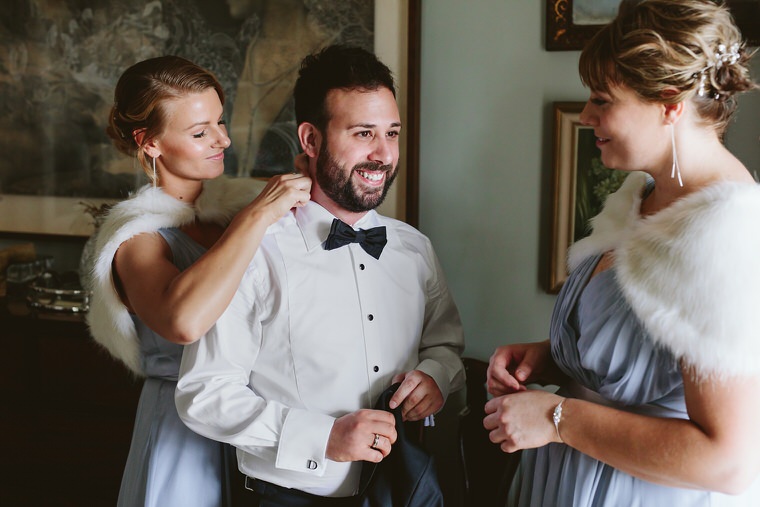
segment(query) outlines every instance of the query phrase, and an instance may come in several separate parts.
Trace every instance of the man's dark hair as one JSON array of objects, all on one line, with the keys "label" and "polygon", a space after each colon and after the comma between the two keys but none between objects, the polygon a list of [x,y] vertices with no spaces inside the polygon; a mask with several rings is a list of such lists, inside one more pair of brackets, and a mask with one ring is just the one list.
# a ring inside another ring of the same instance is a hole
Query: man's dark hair
[{"label": "man's dark hair", "polygon": [[395,85],[391,70],[372,53],[360,48],[341,45],[333,45],[325,48],[319,52],[308,56],[302,61],[294,92],[296,121],[298,125],[304,122],[310,122],[323,132],[329,120],[325,105],[327,94],[333,89],[374,91],[382,87],[389,89],[395,97]]}]

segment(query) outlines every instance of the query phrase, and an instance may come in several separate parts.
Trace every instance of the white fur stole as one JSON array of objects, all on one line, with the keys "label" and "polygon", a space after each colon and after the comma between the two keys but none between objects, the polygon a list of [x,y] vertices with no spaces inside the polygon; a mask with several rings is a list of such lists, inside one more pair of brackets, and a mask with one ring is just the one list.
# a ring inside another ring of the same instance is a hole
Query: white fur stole
[{"label": "white fur stole", "polygon": [[123,242],[139,234],[156,232],[160,228],[176,227],[189,223],[197,216],[201,220],[226,226],[235,214],[253,200],[263,189],[265,182],[244,178],[220,177],[204,182],[203,190],[194,205],[184,203],[149,185],[144,186],[128,199],[113,206],[96,234],[93,262],[89,275],[89,285],[92,291],[91,305],[86,317],[93,338],[137,375],[143,375],[140,358],[139,341],[131,316],[116,292],[112,277],[112,263],[115,253]]},{"label": "white fur stole", "polygon": [[642,173],[632,173],[620,190],[608,198],[603,211],[592,222],[593,234],[572,246],[569,257],[569,265],[574,268],[587,256],[614,249],[616,274],[626,299],[655,341],[694,368],[700,376],[727,377],[760,373],[760,227],[760,186],[729,182],[718,183],[689,195],[654,215],[644,218],[639,217],[641,198],[647,176]]}]

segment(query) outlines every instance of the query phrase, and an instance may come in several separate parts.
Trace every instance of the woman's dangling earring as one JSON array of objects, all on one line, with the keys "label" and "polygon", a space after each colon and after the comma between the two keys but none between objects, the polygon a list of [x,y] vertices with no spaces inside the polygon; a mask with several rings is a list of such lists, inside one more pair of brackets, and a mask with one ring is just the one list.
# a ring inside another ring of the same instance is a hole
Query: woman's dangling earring
[{"label": "woman's dangling earring", "polygon": [[671,178],[675,178],[677,175],[678,181],[680,186],[683,187],[683,184],[680,169],[679,163],[678,163],[676,146],[674,130],[674,124],[669,124],[671,131],[672,155],[673,162],[672,167],[671,174]]},{"label": "woman's dangling earring", "polygon": [[153,173],[152,178],[153,188],[156,188],[157,184],[156,160],[156,157],[152,157],[152,171]]}]

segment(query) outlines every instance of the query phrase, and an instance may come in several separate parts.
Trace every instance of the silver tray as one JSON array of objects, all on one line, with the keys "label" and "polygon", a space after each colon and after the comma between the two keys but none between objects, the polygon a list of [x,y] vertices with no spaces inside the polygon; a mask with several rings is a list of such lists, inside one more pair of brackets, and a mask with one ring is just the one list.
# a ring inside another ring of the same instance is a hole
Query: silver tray
[{"label": "silver tray", "polygon": [[63,289],[39,286],[30,283],[27,298],[28,304],[34,308],[52,311],[74,313],[87,312],[89,308],[90,292],[82,289]]}]

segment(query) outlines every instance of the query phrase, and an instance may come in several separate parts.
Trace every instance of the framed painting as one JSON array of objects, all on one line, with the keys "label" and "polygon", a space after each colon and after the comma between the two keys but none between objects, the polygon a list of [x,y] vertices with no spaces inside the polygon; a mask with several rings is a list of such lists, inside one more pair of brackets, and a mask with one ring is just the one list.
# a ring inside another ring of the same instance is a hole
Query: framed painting
[{"label": "framed painting", "polygon": [[[546,51],[581,50],[587,41],[605,24],[611,21],[615,16],[621,0],[547,0],[546,7],[546,24],[545,45]],[[760,0],[726,0],[727,4],[730,8],[738,25],[749,45],[754,46],[760,46]]]},{"label": "framed painting", "polygon": [[589,234],[589,220],[600,212],[607,196],[619,188],[628,173],[607,168],[602,164],[600,151],[596,146],[596,139],[592,128],[583,126],[580,122],[580,115],[584,106],[584,102],[554,102],[553,107],[554,124],[553,137],[553,203],[550,276],[548,290],[552,293],[557,293],[568,276],[567,253],[571,244]]},{"label": "framed painting", "polygon": [[118,153],[104,132],[112,103],[114,85],[123,71],[135,62],[165,53],[183,56],[214,72],[226,92],[225,117],[233,146],[225,153],[225,174],[237,177],[269,177],[274,174],[292,171],[294,155],[299,152],[291,93],[302,57],[330,43],[341,42],[374,51],[395,73],[403,126],[400,174],[381,211],[385,214],[414,223],[416,218],[418,72],[420,0],[227,0],[218,4],[193,0],[64,0],[40,6],[39,0],[10,0],[0,22],[6,35],[0,43],[0,133],[0,149],[5,156],[0,161],[0,233],[87,237],[94,229],[93,210],[122,199],[147,181],[137,162]]}]

